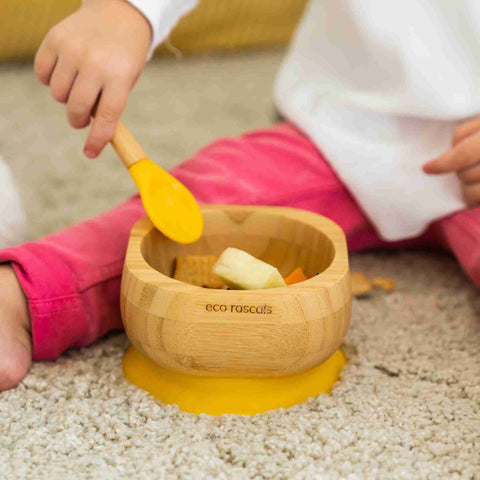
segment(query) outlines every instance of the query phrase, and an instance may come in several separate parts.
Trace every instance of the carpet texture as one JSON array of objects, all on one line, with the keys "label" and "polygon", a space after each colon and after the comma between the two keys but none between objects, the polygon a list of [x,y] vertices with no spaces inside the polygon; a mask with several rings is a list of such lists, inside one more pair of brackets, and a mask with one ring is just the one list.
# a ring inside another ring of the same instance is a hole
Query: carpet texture
[{"label": "carpet texture", "polygon": [[[369,298],[354,301],[352,322],[345,349],[350,362],[331,395],[321,395],[299,406],[252,417],[186,415],[173,406],[163,406],[125,381],[121,373],[121,359],[128,342],[120,332],[79,351],[70,351],[54,363],[36,363],[19,388],[0,394],[0,478],[93,478],[344,479],[480,479],[480,296],[452,259],[440,253],[419,251],[354,255],[351,269],[396,278],[398,288],[391,294],[376,292]],[[68,129],[62,109],[49,100],[47,90],[35,83],[30,67],[8,66],[0,68],[0,151],[16,174],[30,220],[31,239],[107,209],[133,192],[133,185],[110,149],[96,162],[81,157],[82,134]],[[282,52],[265,52],[249,56],[208,58],[178,62],[161,61],[150,65],[130,100],[124,120],[158,164],[170,167],[219,135],[234,135],[272,122],[271,83]]]}]

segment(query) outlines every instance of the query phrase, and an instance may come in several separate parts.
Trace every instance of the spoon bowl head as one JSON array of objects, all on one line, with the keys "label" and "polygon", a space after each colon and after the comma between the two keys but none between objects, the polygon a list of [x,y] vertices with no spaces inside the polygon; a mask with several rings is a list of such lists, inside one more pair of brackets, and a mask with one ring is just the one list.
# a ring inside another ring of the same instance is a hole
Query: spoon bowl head
[{"label": "spoon bowl head", "polygon": [[187,244],[195,242],[201,237],[203,230],[203,218],[198,204],[191,192],[178,180],[146,157],[129,167],[129,171],[137,186],[145,209],[148,216],[156,228],[169,238],[181,244]]}]

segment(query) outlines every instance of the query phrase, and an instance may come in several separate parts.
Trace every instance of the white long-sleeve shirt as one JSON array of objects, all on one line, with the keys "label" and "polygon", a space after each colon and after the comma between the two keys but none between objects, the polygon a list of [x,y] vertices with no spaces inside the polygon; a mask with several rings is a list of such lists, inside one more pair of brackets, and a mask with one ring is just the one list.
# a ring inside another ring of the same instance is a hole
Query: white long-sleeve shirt
[{"label": "white long-sleeve shirt", "polygon": [[[385,239],[396,240],[418,235],[434,220],[465,207],[461,198],[460,185],[455,175],[429,176],[421,171],[422,164],[450,148],[453,131],[457,124],[480,112],[480,10],[480,2],[473,0],[312,0],[306,10],[275,82],[274,97],[280,111],[306,133],[321,150]],[[153,48],[163,40],[181,16],[195,6],[196,0],[130,0],[150,21],[154,33]]]},{"label": "white long-sleeve shirt", "polygon": [[26,217],[22,205],[20,195],[18,191],[12,174],[9,168],[0,156],[0,249],[6,248],[20,243],[25,240],[26,228]]}]

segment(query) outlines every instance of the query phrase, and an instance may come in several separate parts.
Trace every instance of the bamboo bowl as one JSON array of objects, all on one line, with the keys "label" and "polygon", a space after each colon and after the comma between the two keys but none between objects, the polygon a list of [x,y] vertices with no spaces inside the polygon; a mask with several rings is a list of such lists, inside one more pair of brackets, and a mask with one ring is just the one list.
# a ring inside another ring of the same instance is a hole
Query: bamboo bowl
[{"label": "bamboo bowl", "polygon": [[[307,211],[276,207],[236,206],[204,206],[202,210],[205,227],[203,237],[192,245],[181,245],[171,241],[156,230],[146,217],[136,223],[131,233],[123,273],[121,291],[121,311],[126,333],[135,349],[159,366],[176,373],[204,377],[253,377],[267,378],[287,376],[307,371],[329,359],[341,345],[349,325],[351,304],[348,256],[345,238],[341,228],[326,218]],[[206,289],[171,279],[176,256],[192,254],[219,254],[227,247],[239,248],[277,267],[282,275],[287,275],[296,267],[301,266],[309,279],[291,286],[265,290],[235,291]]]}]

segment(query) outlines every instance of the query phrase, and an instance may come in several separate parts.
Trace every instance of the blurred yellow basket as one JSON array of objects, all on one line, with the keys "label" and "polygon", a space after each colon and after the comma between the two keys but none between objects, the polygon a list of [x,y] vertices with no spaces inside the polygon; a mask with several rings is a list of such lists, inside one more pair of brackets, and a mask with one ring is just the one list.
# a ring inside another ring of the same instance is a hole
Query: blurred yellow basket
[{"label": "blurred yellow basket", "polygon": [[[183,53],[190,53],[205,51],[231,50],[287,43],[301,15],[306,0],[202,0],[198,8],[181,20],[171,36],[171,43]],[[0,60],[18,60],[31,58],[45,35],[52,26],[77,9],[81,2],[77,0],[0,0]],[[166,48],[162,46],[158,49],[159,54],[165,53]]]}]

